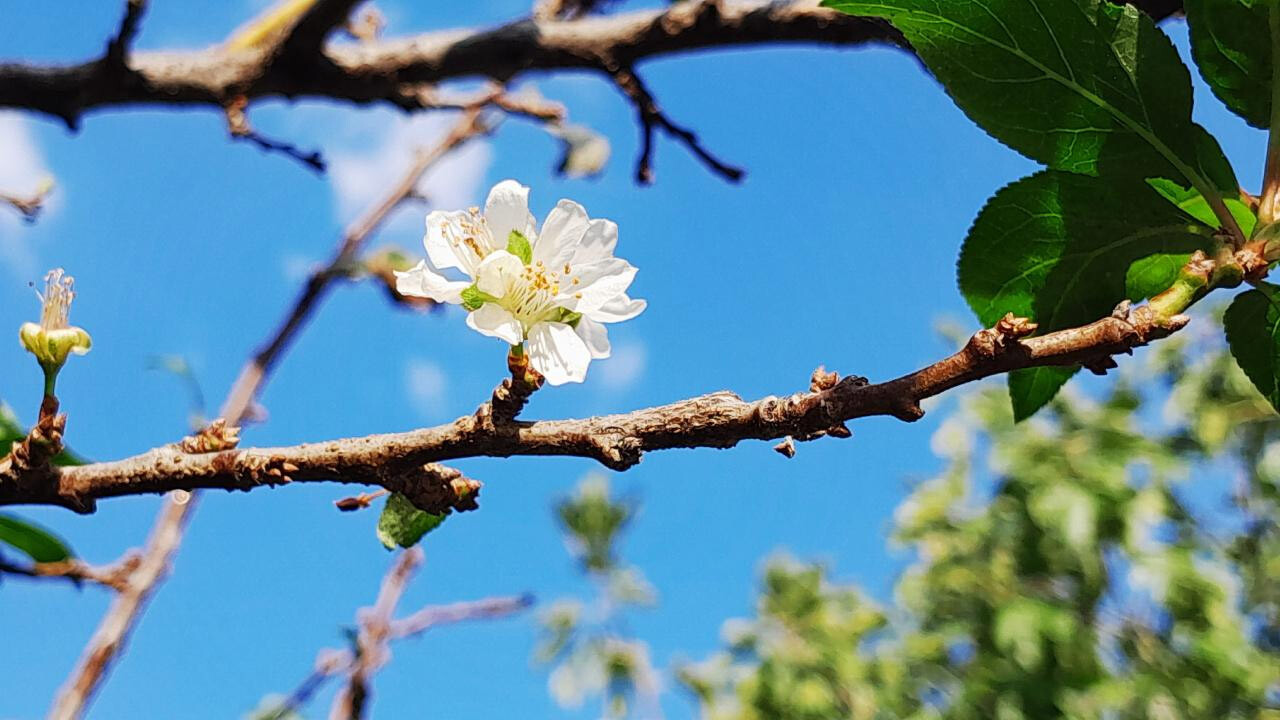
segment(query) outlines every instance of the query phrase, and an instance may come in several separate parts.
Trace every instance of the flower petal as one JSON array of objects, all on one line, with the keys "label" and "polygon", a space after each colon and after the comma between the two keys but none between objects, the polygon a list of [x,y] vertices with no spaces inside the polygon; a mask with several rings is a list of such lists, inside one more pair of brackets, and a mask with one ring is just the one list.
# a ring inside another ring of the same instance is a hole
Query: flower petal
[{"label": "flower petal", "polygon": [[574,265],[583,264],[613,257],[618,239],[618,229],[616,223],[606,219],[595,219],[590,221],[588,228],[570,261]]},{"label": "flower petal", "polygon": [[609,323],[620,322],[634,318],[647,308],[647,301],[640,299],[633,300],[623,292],[605,303],[600,308],[586,312],[584,316],[600,323]]},{"label": "flower petal", "polygon": [[482,307],[468,314],[467,321],[468,326],[484,335],[501,339],[512,345],[516,345],[523,341],[522,329],[519,322],[509,311],[493,303],[485,303]]},{"label": "flower petal", "polygon": [[528,200],[529,188],[520,184],[513,180],[504,180],[493,187],[488,196],[484,213],[486,222],[492,237],[494,248],[506,248],[509,235],[512,230],[517,230],[533,243],[535,236],[535,220],[528,208]]},{"label": "flower petal", "polygon": [[569,382],[582,382],[585,378],[592,354],[580,336],[568,324],[556,322],[541,322],[534,325],[529,332],[527,347],[531,364],[552,385],[559,385]]},{"label": "flower petal", "polygon": [[492,249],[483,224],[469,211],[433,211],[426,216],[426,232],[423,243],[432,265],[437,269],[459,268],[471,275],[483,256]]},{"label": "flower petal", "polygon": [[580,204],[563,198],[548,215],[533,246],[533,261],[541,261],[549,268],[556,269],[568,261],[574,254],[589,226],[589,219],[586,211]]},{"label": "flower petal", "polygon": [[464,281],[452,281],[428,267],[425,261],[420,261],[414,268],[405,272],[395,272],[396,280],[396,290],[403,295],[429,298],[437,302],[459,304],[461,300],[460,293],[470,285]]},{"label": "flower petal", "polygon": [[624,260],[617,258],[608,258],[574,268],[568,282],[562,282],[563,291],[556,297],[556,303],[571,310],[587,314],[600,309],[607,303],[625,292],[634,279],[637,269]]},{"label": "flower petal", "polygon": [[587,347],[593,359],[599,359],[608,358],[612,352],[605,326],[586,317],[581,317],[574,329]]},{"label": "flower petal", "polygon": [[485,258],[479,265],[476,271],[476,283],[479,290],[495,297],[500,298],[507,294],[512,282],[516,281],[524,270],[524,265],[520,259],[505,250],[497,250]]}]

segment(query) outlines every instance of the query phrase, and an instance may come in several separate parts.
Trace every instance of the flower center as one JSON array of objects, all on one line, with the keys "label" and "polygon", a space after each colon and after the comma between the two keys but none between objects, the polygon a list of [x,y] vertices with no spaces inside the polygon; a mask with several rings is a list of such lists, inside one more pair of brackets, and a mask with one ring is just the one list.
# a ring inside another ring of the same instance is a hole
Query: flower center
[{"label": "flower center", "polygon": [[509,278],[506,291],[498,303],[513,314],[527,332],[537,322],[551,320],[560,322],[566,310],[555,303],[555,299],[566,284],[571,286],[578,285],[580,281],[571,276],[571,266],[566,263],[562,268],[552,269],[546,267],[541,260],[528,265],[524,265],[519,276]]},{"label": "flower center", "polygon": [[68,328],[69,309],[75,294],[73,290],[74,278],[64,274],[63,269],[59,268],[50,271],[45,278],[46,284],[44,294],[36,293],[42,302],[41,327],[46,330],[55,330]]}]

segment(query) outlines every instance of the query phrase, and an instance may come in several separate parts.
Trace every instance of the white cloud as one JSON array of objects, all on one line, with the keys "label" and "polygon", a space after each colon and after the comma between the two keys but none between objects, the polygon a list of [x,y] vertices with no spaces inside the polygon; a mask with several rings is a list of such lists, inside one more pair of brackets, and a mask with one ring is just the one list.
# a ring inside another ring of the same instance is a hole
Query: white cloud
[{"label": "white cloud", "polygon": [[614,347],[611,355],[608,359],[598,362],[598,379],[603,386],[610,390],[622,390],[630,387],[643,376],[647,362],[647,350],[644,344],[633,342]]},{"label": "white cloud", "polygon": [[[18,195],[25,195],[35,191],[43,179],[50,175],[44,160],[26,119],[16,112],[0,112],[0,191]],[[14,209],[0,206],[0,261],[9,266],[10,270],[20,277],[34,279],[36,272],[36,256],[30,244],[29,226]],[[39,222],[47,222],[59,204],[60,192],[56,188],[45,204]]]},{"label": "white cloud", "polygon": [[[330,178],[340,222],[348,223],[385,193],[391,185],[409,169],[418,148],[430,148],[441,140],[457,120],[455,113],[437,113],[412,115],[369,113],[361,120],[358,132],[344,133],[349,138],[344,147],[327,150]],[[434,208],[452,210],[479,204],[482,183],[491,161],[491,148],[485,140],[472,140],[461,148],[448,154],[427,171],[418,184],[418,190]],[[391,231],[421,233],[423,212],[405,212],[412,204],[408,204],[387,224]]]},{"label": "white cloud", "polygon": [[443,369],[438,365],[430,361],[418,358],[411,358],[406,366],[405,375],[405,384],[411,403],[422,416],[432,419],[442,417],[446,414],[446,402],[448,379]]}]

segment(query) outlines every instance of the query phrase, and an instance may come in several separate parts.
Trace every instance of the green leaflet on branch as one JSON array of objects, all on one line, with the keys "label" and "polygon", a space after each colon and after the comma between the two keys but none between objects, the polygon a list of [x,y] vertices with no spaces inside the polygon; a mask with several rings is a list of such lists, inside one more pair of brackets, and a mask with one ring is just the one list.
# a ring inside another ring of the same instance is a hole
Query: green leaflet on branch
[{"label": "green leaflet on branch", "polygon": [[[993,326],[1007,311],[1034,319],[1042,333],[1085,324],[1106,316],[1120,300],[1148,298],[1169,286],[1173,278],[1159,273],[1129,271],[1135,261],[1148,270],[1153,263],[1177,263],[1195,250],[1205,248],[1212,230],[1190,219],[1143,182],[1112,182],[1087,176],[1047,170],[1018,181],[1000,190],[983,208],[965,240],[958,265],[958,281],[961,292],[984,326]],[[1016,419],[1025,419],[1050,400],[1077,368],[1043,367],[1012,372],[1009,383]]]},{"label": "green leaflet on branch", "polygon": [[406,548],[414,546],[426,534],[437,528],[446,518],[445,514],[435,515],[421,510],[415,506],[405,497],[398,493],[393,493],[389,497],[380,515],[376,530],[377,536],[385,547],[392,550],[397,546]]},{"label": "green leaflet on branch", "polygon": [[[0,400],[0,457],[9,452],[13,442],[21,441],[26,437],[27,431],[23,429],[11,407],[6,403]],[[66,448],[53,458],[53,464],[59,466],[76,466],[85,464],[89,461]]]},{"label": "green leaflet on branch", "polygon": [[957,104],[979,126],[1015,150],[1054,169],[1086,174],[1133,178],[1182,177],[1206,195],[1220,191],[1238,192],[1228,164],[1213,138],[1191,120],[1192,92],[1189,74],[1171,42],[1146,15],[1129,6],[1122,7],[1096,0],[826,0],[822,3],[851,14],[886,18],[901,31]]},{"label": "green leaflet on branch", "polygon": [[1275,408],[1280,409],[1280,298],[1275,294],[1280,290],[1280,286],[1263,283],[1259,287],[1237,295],[1225,314],[1224,322],[1229,348],[1237,363],[1257,388]]},{"label": "green leaflet on branch", "polygon": [[[1220,227],[1220,223],[1204,198],[1196,189],[1185,187],[1174,181],[1162,178],[1149,178],[1146,182],[1162,196],[1177,206],[1193,218],[1214,228]],[[1226,206],[1236,220],[1245,237],[1251,237],[1257,222],[1257,217],[1246,203],[1235,197],[1223,199]]]},{"label": "green leaflet on branch", "polygon": [[7,544],[21,551],[37,563],[58,562],[71,558],[74,554],[65,542],[49,531],[24,519],[8,514],[0,514],[0,542]]},{"label": "green leaflet on branch", "polygon": [[1271,118],[1273,61],[1269,22],[1269,8],[1273,3],[1266,0],[1185,0],[1184,5],[1188,22],[1193,55],[1200,72],[1216,96],[1232,111],[1257,128],[1269,128]]}]

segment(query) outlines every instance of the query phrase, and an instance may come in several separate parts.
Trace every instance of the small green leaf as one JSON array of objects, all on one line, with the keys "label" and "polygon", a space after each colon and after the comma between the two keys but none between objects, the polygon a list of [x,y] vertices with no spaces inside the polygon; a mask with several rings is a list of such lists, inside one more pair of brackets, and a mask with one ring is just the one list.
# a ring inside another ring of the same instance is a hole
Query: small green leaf
[{"label": "small green leaf", "polygon": [[519,258],[526,266],[532,261],[532,248],[530,242],[522,233],[517,230],[512,230],[508,236],[507,251]]},{"label": "small green leaf", "polygon": [[1054,169],[1084,174],[1129,177],[1183,177],[1203,191],[1222,190],[1235,194],[1225,159],[1205,132],[1191,121],[1192,91],[1189,74],[1170,39],[1147,16],[1131,6],[1086,0],[826,0],[823,4],[851,14],[887,18],[905,37],[958,105],[980,127],[1015,150]]},{"label": "small green leaf", "polygon": [[1256,128],[1269,128],[1271,117],[1273,65],[1269,9],[1274,3],[1263,0],[1186,0],[1184,4],[1193,54],[1200,72],[1216,96],[1232,111]]},{"label": "small green leaf", "polygon": [[1237,363],[1257,388],[1275,408],[1280,409],[1280,298],[1275,294],[1280,291],[1280,286],[1264,283],[1258,288],[1242,293],[1236,297],[1225,313],[1224,322],[1229,348]]},{"label": "small green leaf", "polygon": [[[1106,316],[1121,299],[1140,299],[1165,289],[1173,280],[1152,271],[1206,246],[1211,229],[1196,223],[1142,182],[1117,182],[1050,170],[1020,180],[999,191],[979,214],[962,248],[958,269],[959,288],[981,322],[990,328],[1008,311],[1037,321],[1042,333],[1085,324]],[[1077,368],[1032,368],[1010,374],[1009,383],[1016,419],[1024,419],[1048,402]],[[1130,268],[1141,260],[1138,271]]]},{"label": "small green leaf", "polygon": [[[1145,181],[1162,196],[1181,209],[1191,217],[1215,228],[1220,228],[1220,223],[1205,199],[1197,190],[1183,186],[1174,181],[1163,178],[1149,178]],[[1257,219],[1249,205],[1237,198],[1233,197],[1223,199],[1226,206],[1236,220],[1245,237],[1250,237],[1257,223]]]},{"label": "small green leaf", "polygon": [[0,514],[0,541],[14,547],[30,557],[32,561],[40,563],[51,562],[59,562],[71,558],[74,554],[67,544],[54,534],[28,521],[9,514]]},{"label": "small green leaf", "polygon": [[414,546],[426,534],[438,527],[446,519],[444,514],[437,515],[426,512],[417,508],[405,497],[398,493],[393,493],[388,499],[379,518],[376,532],[379,539],[386,548],[393,549],[398,546],[406,548]]},{"label": "small green leaf", "polygon": [[477,285],[473,284],[461,292],[462,305],[466,310],[471,311],[477,310],[487,302],[496,302],[497,298],[478,289]]},{"label": "small green leaf", "polygon": [[578,324],[583,316],[580,312],[571,311],[566,308],[557,308],[559,312],[556,321],[570,325],[572,327],[576,328]]}]

